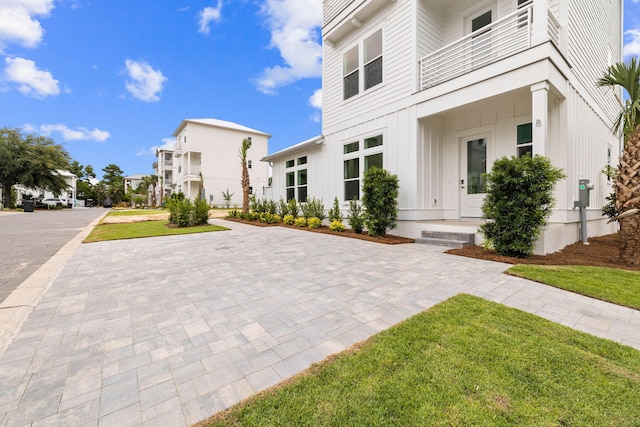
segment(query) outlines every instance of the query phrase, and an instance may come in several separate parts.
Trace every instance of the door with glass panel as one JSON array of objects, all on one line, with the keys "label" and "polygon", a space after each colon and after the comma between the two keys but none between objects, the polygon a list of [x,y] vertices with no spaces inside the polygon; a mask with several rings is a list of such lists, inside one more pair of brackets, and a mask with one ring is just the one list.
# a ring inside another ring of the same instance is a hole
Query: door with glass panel
[{"label": "door with glass panel", "polygon": [[478,218],[482,216],[481,208],[486,190],[486,183],[484,175],[487,171],[487,152],[488,136],[476,136],[478,137],[464,138],[461,141],[460,154],[461,152],[461,171],[459,185],[461,197],[461,217],[465,217]]}]

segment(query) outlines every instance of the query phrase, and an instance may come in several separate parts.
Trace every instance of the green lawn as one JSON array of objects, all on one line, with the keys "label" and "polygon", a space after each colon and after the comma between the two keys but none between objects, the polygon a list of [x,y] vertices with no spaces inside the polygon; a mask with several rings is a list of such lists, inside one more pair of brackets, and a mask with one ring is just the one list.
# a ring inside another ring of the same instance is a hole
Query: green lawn
[{"label": "green lawn", "polygon": [[162,221],[149,221],[128,223],[116,224],[101,224],[96,226],[84,241],[85,243],[102,241],[161,236],[219,231],[228,230],[228,228],[215,225],[208,225],[192,227],[171,228],[167,227],[168,221],[164,220]]},{"label": "green lawn", "polygon": [[602,267],[580,266],[552,266],[516,265],[507,270],[507,273],[584,295],[636,309],[640,309],[640,272]]},{"label": "green lawn", "polygon": [[627,347],[558,325],[533,315],[468,295],[459,295],[375,336],[363,345],[319,364],[281,386],[254,397],[202,424],[208,426],[512,426],[627,426],[638,425],[640,415],[640,352]]}]

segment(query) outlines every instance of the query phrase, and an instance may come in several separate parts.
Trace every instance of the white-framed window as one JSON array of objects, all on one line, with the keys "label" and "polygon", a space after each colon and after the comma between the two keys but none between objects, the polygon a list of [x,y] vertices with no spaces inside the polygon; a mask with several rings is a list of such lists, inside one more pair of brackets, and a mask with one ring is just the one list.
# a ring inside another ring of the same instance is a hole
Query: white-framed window
[{"label": "white-framed window", "polygon": [[532,124],[531,122],[516,125],[516,143],[517,157],[522,157],[526,155],[533,156]]},{"label": "white-framed window", "polygon": [[307,161],[307,156],[303,156],[296,159],[287,160],[285,164],[287,170],[285,175],[286,202],[292,199],[296,199],[298,202],[303,203],[307,201],[308,177]]},{"label": "white-framed window", "polygon": [[251,160],[247,160],[247,168],[250,169],[252,168],[252,162]]},{"label": "white-framed window", "polygon": [[382,29],[379,29],[354,46],[348,49],[343,55],[343,99],[346,100],[383,82],[383,38]]},{"label": "white-framed window", "polygon": [[344,191],[344,201],[360,200],[360,194],[361,178],[366,171],[373,167],[384,168],[383,135],[379,134],[359,139],[345,142],[343,145],[343,169]]}]

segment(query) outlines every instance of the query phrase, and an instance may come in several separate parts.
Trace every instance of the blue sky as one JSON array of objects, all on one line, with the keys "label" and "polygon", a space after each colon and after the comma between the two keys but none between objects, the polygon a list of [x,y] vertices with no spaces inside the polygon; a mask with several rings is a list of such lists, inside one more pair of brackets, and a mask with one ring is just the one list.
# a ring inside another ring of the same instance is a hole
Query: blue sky
[{"label": "blue sky", "polygon": [[[27,132],[48,135],[66,148],[74,159],[85,165],[92,165],[100,178],[102,168],[111,163],[119,165],[126,175],[140,173],[151,174],[155,148],[166,144],[183,118],[214,118],[231,121],[272,134],[268,151],[274,152],[321,133],[321,63],[320,30],[322,15],[322,0],[43,0],[0,0],[0,126],[21,127]],[[640,0],[625,0],[625,55],[640,55]]]}]

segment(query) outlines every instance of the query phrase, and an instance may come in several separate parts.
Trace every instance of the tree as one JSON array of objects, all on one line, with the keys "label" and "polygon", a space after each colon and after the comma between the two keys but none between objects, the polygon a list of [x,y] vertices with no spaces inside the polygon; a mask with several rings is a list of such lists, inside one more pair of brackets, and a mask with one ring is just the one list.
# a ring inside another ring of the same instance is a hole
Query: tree
[{"label": "tree", "polygon": [[241,182],[243,193],[243,203],[242,212],[248,215],[249,211],[249,201],[250,185],[249,174],[247,164],[247,153],[251,146],[251,137],[243,139],[242,144],[239,150],[239,155],[241,159],[242,165],[242,175]]},{"label": "tree", "polygon": [[103,181],[106,187],[107,195],[113,200],[114,204],[122,201],[124,197],[124,181],[123,172],[116,164],[110,164],[105,167],[101,170],[104,172]]},{"label": "tree", "polygon": [[14,184],[21,184],[29,188],[37,188],[47,190],[59,195],[69,187],[63,176],[59,175],[56,171],[69,169],[70,163],[70,157],[68,153],[62,146],[55,143],[51,138],[32,134],[24,135],[19,128],[0,128],[0,185],[2,186],[5,206],[12,207],[11,189]]},{"label": "tree", "polygon": [[623,88],[628,96],[624,104],[618,99],[621,106],[621,111],[614,123],[613,132],[619,135],[622,131],[623,139],[623,150],[614,184],[616,218],[619,222],[620,228],[620,240],[619,257],[620,261],[626,264],[635,266],[640,265],[640,99],[640,64],[634,56],[628,63],[617,63],[608,68],[597,82],[599,87],[611,87],[618,86]]},{"label": "tree", "polygon": [[138,188],[140,194],[144,194],[147,200],[150,187],[151,189],[151,200],[146,202],[156,207],[156,187],[158,180],[157,175],[149,175],[143,177],[141,184]]}]

